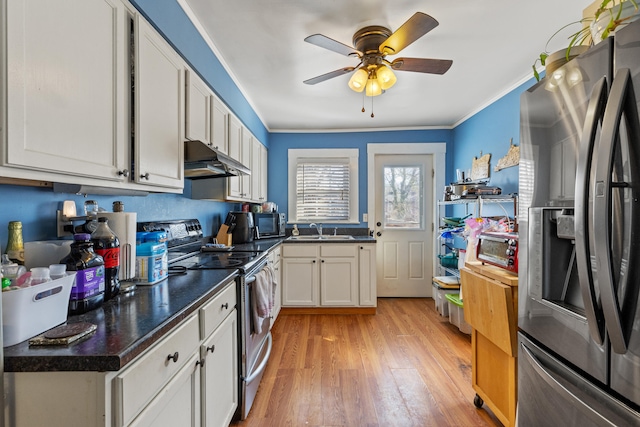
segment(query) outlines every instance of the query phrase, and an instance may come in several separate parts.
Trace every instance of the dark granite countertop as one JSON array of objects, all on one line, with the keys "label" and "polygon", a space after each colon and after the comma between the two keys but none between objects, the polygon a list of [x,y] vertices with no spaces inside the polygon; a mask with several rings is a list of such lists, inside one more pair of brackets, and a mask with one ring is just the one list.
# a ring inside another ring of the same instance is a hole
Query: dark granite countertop
[{"label": "dark granite countertop", "polygon": [[211,298],[224,289],[226,284],[237,276],[237,270],[191,270],[183,275],[172,275],[166,280],[150,286],[139,286],[131,293],[117,296],[99,308],[81,315],[69,316],[68,323],[77,322],[89,322],[97,325],[97,331],[87,338],[67,346],[29,346],[28,341],[4,348],[4,369],[8,372],[67,371],[118,371],[152,345]]},{"label": "dark granite countertop", "polygon": [[283,243],[291,244],[307,244],[311,243],[332,244],[343,244],[366,243],[376,243],[376,239],[374,237],[366,236],[360,236],[354,235],[352,239],[333,239],[329,236],[328,238],[324,239],[296,239],[288,238],[283,241]]}]

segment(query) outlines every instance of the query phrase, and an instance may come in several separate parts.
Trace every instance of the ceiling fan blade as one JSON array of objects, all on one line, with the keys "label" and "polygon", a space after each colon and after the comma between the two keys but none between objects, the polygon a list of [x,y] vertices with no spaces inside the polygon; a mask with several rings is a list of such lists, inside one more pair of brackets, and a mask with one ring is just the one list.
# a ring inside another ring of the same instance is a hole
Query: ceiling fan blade
[{"label": "ceiling fan blade", "polygon": [[354,48],[330,38],[321,34],[315,34],[307,37],[303,40],[309,43],[338,53],[347,56],[360,56],[363,54]]},{"label": "ceiling fan blade", "polygon": [[379,51],[384,54],[391,55],[399,53],[403,49],[439,25],[438,21],[432,17],[421,12],[417,12],[409,19],[379,46]]},{"label": "ceiling fan blade", "polygon": [[347,67],[340,69],[318,76],[304,81],[305,84],[312,85],[316,84],[347,73],[353,71],[356,67]]},{"label": "ceiling fan blade", "polygon": [[391,62],[391,67],[395,70],[417,72],[435,74],[443,74],[447,72],[451,66],[453,62],[452,60],[448,60],[424,58],[398,58]]}]

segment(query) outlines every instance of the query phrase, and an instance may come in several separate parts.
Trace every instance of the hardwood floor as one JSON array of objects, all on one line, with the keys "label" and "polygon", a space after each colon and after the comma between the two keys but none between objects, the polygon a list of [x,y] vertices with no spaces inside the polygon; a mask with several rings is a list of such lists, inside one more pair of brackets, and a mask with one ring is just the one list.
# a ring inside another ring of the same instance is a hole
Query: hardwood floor
[{"label": "hardwood floor", "polygon": [[433,299],[379,298],[377,315],[280,315],[272,330],[273,350],[250,414],[245,421],[231,424],[237,426],[493,426],[502,426],[488,408],[476,409],[473,404],[474,392],[471,385],[471,351],[470,336],[462,333],[436,312]]}]

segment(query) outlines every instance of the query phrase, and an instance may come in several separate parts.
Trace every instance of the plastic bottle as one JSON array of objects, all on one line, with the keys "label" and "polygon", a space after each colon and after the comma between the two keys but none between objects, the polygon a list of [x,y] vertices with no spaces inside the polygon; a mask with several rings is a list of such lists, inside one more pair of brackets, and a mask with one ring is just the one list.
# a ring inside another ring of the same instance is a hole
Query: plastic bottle
[{"label": "plastic bottle", "polygon": [[104,300],[105,279],[103,258],[94,252],[90,234],[86,233],[83,233],[74,235],[74,243],[71,244],[71,252],[59,262],[66,265],[67,271],[78,271],[71,292],[69,304],[69,314],[80,314],[92,310],[101,306]]},{"label": "plastic bottle", "polygon": [[94,251],[103,258],[105,271],[105,293],[104,300],[107,301],[119,294],[120,288],[119,274],[120,264],[120,245],[119,240],[113,231],[109,228],[107,218],[101,217],[98,221],[96,230],[91,235],[91,239],[94,247]]},{"label": "plastic bottle", "polygon": [[297,224],[294,224],[294,229],[293,227],[292,234],[293,236],[297,236],[299,235],[299,231],[297,227]]},{"label": "plastic bottle", "polygon": [[24,248],[22,232],[22,223],[19,221],[11,221],[8,225],[8,242],[6,248],[6,253],[10,260],[20,265],[24,265]]},{"label": "plastic bottle", "polygon": [[45,267],[36,267],[30,269],[30,277],[25,281],[25,286],[33,286],[37,285],[51,281],[49,268]]}]

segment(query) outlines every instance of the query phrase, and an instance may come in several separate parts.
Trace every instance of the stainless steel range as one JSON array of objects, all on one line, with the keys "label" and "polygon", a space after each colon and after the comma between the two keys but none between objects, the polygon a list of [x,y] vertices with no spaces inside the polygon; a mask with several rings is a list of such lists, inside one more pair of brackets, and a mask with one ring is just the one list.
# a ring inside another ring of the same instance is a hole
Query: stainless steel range
[{"label": "stainless steel range", "polygon": [[257,273],[267,266],[267,252],[258,247],[254,247],[250,250],[244,251],[221,249],[206,246],[207,239],[203,237],[202,228],[197,219],[138,223],[138,230],[143,231],[166,231],[168,236],[169,268],[171,274],[187,274],[191,270],[224,269],[238,269],[237,288],[238,311],[239,397],[239,403],[235,418],[245,419],[249,413],[272,348],[272,339],[270,331],[270,317],[261,322],[257,321],[253,313],[254,286]]}]

